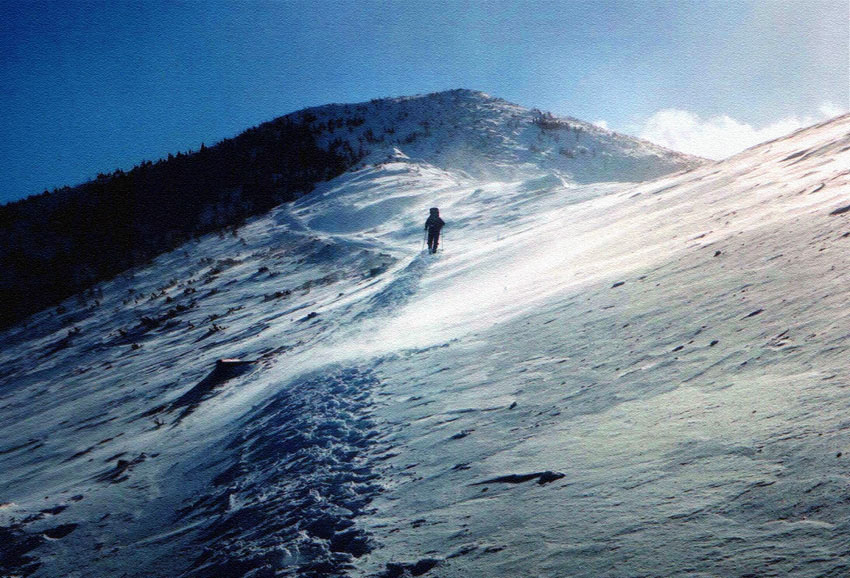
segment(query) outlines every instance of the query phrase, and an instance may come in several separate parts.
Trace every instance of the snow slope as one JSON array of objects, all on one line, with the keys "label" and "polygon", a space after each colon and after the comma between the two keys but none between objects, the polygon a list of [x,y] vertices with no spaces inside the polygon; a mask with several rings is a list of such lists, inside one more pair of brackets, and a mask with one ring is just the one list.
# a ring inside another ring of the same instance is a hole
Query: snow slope
[{"label": "snow slope", "polygon": [[[384,151],[308,196],[249,222],[234,235],[208,236],[0,334],[0,569],[8,575],[57,576],[637,576],[846,575],[848,546],[847,474],[850,323],[845,307],[850,177],[850,115],[712,164],[643,184],[587,182],[545,162],[505,169],[514,145],[495,150],[488,163],[418,157],[415,148]],[[430,206],[439,206],[447,224],[441,254],[421,254],[421,228]],[[251,362],[215,368],[223,357]]]},{"label": "snow slope", "polygon": [[[341,105],[335,104],[303,110],[278,120],[307,121],[321,145],[345,156],[362,159],[368,165],[395,157],[399,148],[409,159],[467,175],[489,180],[517,179],[531,174],[544,175],[555,174],[570,182],[642,181],[680,170],[693,168],[704,163],[704,159],[676,152],[633,137],[622,135],[570,117],[557,117],[536,109],[528,109],[477,91],[460,89],[411,97],[376,99],[366,103]],[[276,120],[258,128],[274,130]]]}]

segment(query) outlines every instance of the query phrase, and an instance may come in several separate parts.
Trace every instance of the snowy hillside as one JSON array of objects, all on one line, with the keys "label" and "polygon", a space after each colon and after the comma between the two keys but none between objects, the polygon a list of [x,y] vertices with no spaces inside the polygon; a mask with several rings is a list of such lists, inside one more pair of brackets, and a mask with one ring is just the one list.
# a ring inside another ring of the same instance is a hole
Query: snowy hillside
[{"label": "snowy hillside", "polygon": [[415,161],[477,178],[515,179],[554,174],[567,182],[639,181],[698,166],[705,160],[669,151],[643,141],[606,131],[573,119],[562,119],[466,89],[420,96],[378,100],[362,104],[330,105],[297,112],[254,127],[231,139],[154,162],[145,160],[126,172],[120,169],[73,188],[67,187],[0,207],[0,328],[6,328],[43,309],[170,250],[187,241],[227,227],[240,226],[244,221],[311,192],[315,186],[357,167],[362,168],[402,155]]},{"label": "snowy hillside", "polygon": [[[94,577],[363,576],[838,576],[848,573],[847,427],[850,333],[845,273],[850,265],[850,115],[715,163],[643,184],[588,182],[592,174],[623,175],[602,161],[611,147],[650,147],[583,127],[579,139],[599,138],[595,160],[578,169],[569,156],[551,152],[577,131],[524,125],[513,137],[482,145],[474,138],[459,156],[395,145],[297,201],[250,221],[233,235],[209,235],[0,334],[0,568],[5,575]],[[447,224],[441,253],[421,254],[422,226],[430,206],[439,206]],[[498,109],[503,120],[511,109],[475,93],[456,94],[480,102],[482,133]],[[437,143],[462,137],[446,127],[429,127]],[[411,129],[418,123],[413,99],[373,106],[410,106]],[[545,161],[514,171],[526,154],[541,154]],[[328,106],[310,122],[326,123],[338,110]],[[519,148],[539,138],[541,153]]]},{"label": "snowy hillside", "polygon": [[318,135],[321,146],[354,158],[363,158],[366,163],[380,162],[397,149],[414,160],[478,177],[503,179],[531,173],[556,173],[569,182],[582,183],[609,181],[642,181],[680,170],[693,168],[704,163],[703,159],[672,151],[635,138],[623,135],[571,118],[558,117],[533,109],[528,109],[477,91],[461,89],[420,96],[373,100],[368,103],[323,106],[298,112],[282,118],[298,122],[306,120]]}]

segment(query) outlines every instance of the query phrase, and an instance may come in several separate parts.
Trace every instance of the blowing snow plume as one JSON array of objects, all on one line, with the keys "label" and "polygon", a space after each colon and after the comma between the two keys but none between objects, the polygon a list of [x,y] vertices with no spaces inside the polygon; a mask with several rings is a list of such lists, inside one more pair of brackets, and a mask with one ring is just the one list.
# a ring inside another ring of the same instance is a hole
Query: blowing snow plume
[{"label": "blowing snow plume", "polygon": [[[846,419],[848,396],[846,286],[848,219],[850,117],[846,116],[716,163],[641,184],[584,181],[546,163],[500,166],[512,149],[481,145],[478,166],[493,162],[493,171],[474,171],[396,144],[399,154],[368,158],[299,199],[250,220],[234,234],[208,235],[180,247],[2,333],[0,404],[0,516],[3,574],[33,576],[432,576],[843,575],[846,569]],[[420,254],[423,221],[435,205],[446,222],[439,253]],[[456,99],[488,107],[500,101],[465,92],[398,100],[412,105]],[[248,371],[215,380],[209,371],[218,359],[252,360]],[[533,120],[516,130],[547,135]],[[311,122],[329,124],[319,108]]]}]

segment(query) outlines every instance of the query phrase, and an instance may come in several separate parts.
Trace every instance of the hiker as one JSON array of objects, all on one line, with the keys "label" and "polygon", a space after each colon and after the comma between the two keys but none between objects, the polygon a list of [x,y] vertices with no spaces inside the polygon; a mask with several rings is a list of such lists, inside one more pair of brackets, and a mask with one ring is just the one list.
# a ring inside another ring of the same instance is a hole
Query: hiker
[{"label": "hiker", "polygon": [[445,223],[440,217],[438,208],[431,208],[429,216],[425,223],[424,229],[427,230],[427,243],[430,254],[436,253],[438,245],[438,241],[440,232]]}]

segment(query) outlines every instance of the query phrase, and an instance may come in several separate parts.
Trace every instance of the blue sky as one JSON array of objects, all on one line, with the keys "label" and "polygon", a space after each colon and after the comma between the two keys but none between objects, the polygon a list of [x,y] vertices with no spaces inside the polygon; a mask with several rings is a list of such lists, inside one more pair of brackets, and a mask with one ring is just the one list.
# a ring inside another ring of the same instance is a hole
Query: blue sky
[{"label": "blue sky", "polygon": [[0,202],[83,181],[105,172],[212,143],[272,118],[307,106],[464,88],[481,90],[522,105],[569,115],[690,152],[719,158],[738,148],[848,110],[850,97],[850,5],[847,0],[783,0],[455,1],[300,0],[273,2],[96,2],[71,0],[62,2],[0,2],[0,161]]}]

